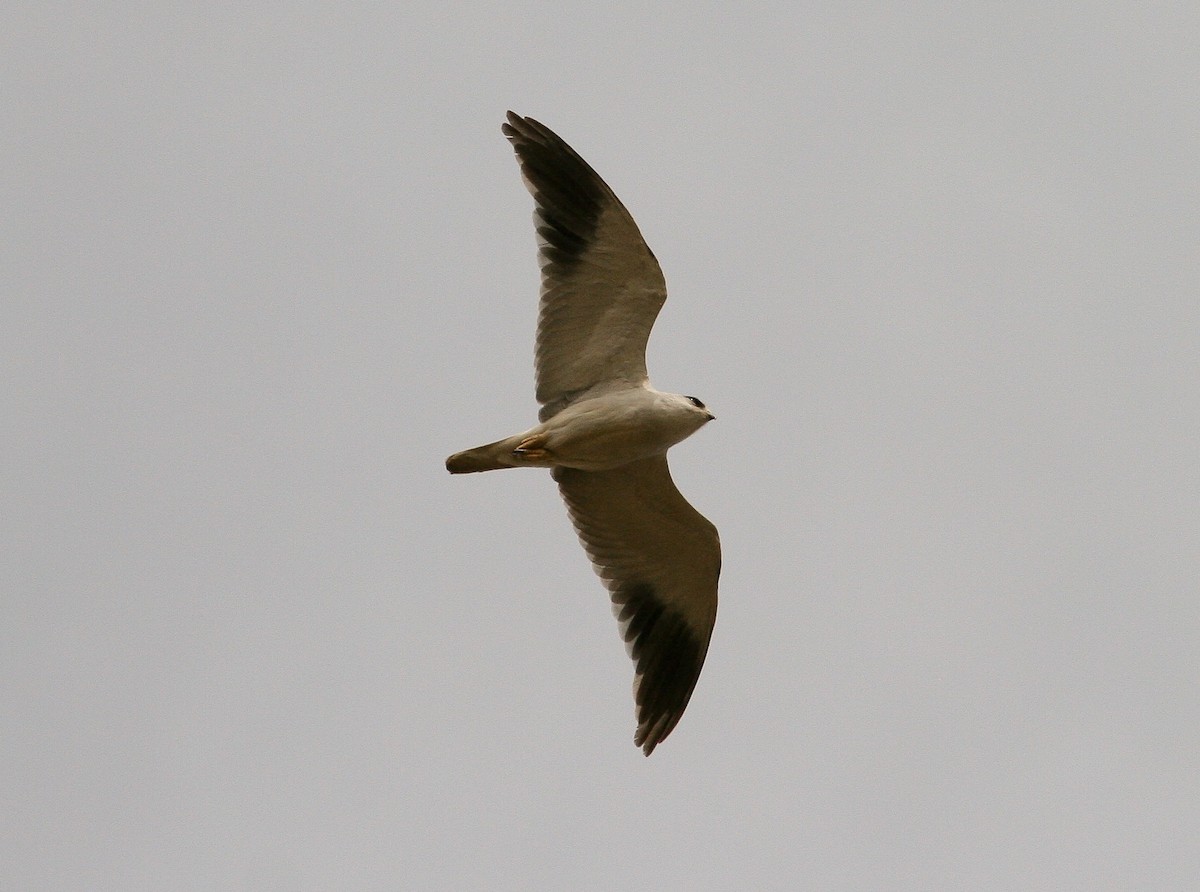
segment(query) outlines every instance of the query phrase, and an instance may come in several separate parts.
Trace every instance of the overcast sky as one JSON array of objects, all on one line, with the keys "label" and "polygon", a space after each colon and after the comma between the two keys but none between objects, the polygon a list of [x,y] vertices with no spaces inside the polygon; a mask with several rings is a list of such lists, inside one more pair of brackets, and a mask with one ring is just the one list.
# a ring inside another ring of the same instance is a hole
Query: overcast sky
[{"label": "overcast sky", "polygon": [[[286,3],[8,4],[0,15],[0,385],[5,433],[0,441],[0,888],[16,890],[641,890],[1190,890],[1200,872],[1200,18],[1195,3],[817,4]],[[654,384],[702,397],[719,419],[671,453],[678,486],[722,531],[721,609],[706,666],[684,720],[649,760],[633,746],[632,670],[607,602],[544,471],[449,477],[444,456],[530,426],[537,272],[530,200],[499,127],[507,108],[543,120],[588,159],[629,207],[663,266],[671,294],[649,344]]]}]

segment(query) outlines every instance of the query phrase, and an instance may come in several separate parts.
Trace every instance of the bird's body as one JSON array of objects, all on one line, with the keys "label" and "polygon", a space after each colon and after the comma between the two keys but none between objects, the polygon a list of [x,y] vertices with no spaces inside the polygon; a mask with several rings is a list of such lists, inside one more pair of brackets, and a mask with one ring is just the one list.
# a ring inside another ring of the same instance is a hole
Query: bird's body
[{"label": "bird's body", "polygon": [[646,340],[667,293],[661,271],[629,213],[606,184],[579,155],[544,125],[510,112],[503,130],[514,146],[526,184],[534,198],[542,284],[536,352],[537,399],[542,405],[537,425],[518,434],[450,456],[445,465],[455,475],[520,466],[550,468],[585,550],[608,590],[635,667],[635,698],[638,710],[637,743],[647,755],[671,732],[685,709],[700,672],[715,621],[720,557],[718,533],[676,490],[667,468],[666,451],[714,418],[697,398],[661,392],[650,386],[645,367]]},{"label": "bird's body", "polygon": [[506,467],[566,467],[586,471],[610,470],[650,456],[664,454],[669,447],[688,437],[714,416],[680,395],[660,392],[646,385],[617,391],[573,402],[545,421],[524,432],[492,444],[456,454],[446,460],[450,473],[462,473]]}]

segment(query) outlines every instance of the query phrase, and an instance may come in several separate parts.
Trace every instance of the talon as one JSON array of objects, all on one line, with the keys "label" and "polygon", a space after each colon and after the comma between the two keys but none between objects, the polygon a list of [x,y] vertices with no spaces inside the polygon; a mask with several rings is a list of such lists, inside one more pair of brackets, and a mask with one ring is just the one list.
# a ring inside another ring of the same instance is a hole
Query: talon
[{"label": "talon", "polygon": [[523,441],[513,450],[513,454],[526,461],[535,462],[549,461],[551,457],[550,452],[545,448],[542,440],[537,437],[530,437]]}]

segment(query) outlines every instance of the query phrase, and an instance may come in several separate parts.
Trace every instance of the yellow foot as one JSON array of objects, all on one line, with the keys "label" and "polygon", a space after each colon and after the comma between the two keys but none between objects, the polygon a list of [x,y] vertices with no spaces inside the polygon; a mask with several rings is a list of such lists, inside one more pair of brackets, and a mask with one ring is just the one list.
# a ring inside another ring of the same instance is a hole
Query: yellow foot
[{"label": "yellow foot", "polygon": [[525,461],[532,462],[550,462],[553,455],[544,447],[544,443],[539,437],[530,437],[520,443],[513,451],[514,455]]}]

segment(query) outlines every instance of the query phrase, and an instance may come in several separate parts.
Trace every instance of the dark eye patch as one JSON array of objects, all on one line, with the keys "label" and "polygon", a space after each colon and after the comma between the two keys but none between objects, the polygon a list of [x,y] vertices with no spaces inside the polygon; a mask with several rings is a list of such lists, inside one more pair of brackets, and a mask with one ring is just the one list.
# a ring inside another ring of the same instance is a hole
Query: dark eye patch
[{"label": "dark eye patch", "polygon": [[705,404],[700,400],[693,396],[687,396],[686,398],[696,407],[702,409],[706,408]]}]

